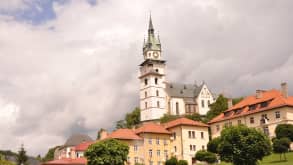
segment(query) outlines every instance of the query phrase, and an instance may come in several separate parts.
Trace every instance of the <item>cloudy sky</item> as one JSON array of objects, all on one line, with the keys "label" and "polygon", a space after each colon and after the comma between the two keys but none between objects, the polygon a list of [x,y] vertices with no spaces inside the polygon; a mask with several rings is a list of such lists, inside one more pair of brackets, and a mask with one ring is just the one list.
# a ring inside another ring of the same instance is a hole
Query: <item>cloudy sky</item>
[{"label": "cloudy sky", "polygon": [[44,154],[49,147],[62,144],[70,134],[77,132],[83,132],[95,137],[96,131],[100,128],[112,128],[115,121],[121,119],[125,113],[138,106],[138,64],[142,62],[142,43],[147,31],[148,18],[151,11],[156,32],[159,32],[163,49],[163,56],[167,61],[167,80],[185,83],[201,82],[205,81],[213,92],[220,93],[225,93],[232,96],[242,96],[254,93],[255,89],[264,89],[279,88],[280,83],[286,81],[289,86],[289,93],[293,94],[293,33],[293,2],[289,0],[256,0],[252,1],[242,0],[132,0],[0,0],[0,149],[11,149],[16,151],[23,142],[30,155]]}]

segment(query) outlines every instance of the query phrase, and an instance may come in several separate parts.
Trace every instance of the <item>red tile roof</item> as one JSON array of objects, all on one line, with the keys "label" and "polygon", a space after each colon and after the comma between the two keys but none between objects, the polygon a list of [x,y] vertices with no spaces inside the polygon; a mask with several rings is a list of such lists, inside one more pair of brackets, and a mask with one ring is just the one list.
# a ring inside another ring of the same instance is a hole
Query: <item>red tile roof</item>
[{"label": "red tile roof", "polygon": [[87,160],[84,158],[77,158],[75,159],[66,158],[62,159],[56,160],[46,162],[41,165],[85,165],[87,164]]},{"label": "red tile roof", "polygon": [[167,130],[166,129],[164,126],[158,124],[152,123],[146,123],[142,125],[142,126],[135,130],[136,135],[137,134],[144,133],[153,133],[166,134],[170,134],[172,133]]},{"label": "red tile roof", "polygon": [[209,127],[208,125],[201,122],[192,120],[185,118],[180,118],[169,122],[165,124],[164,124],[166,128],[170,128],[182,125],[194,126],[205,127]]},{"label": "red tile roof", "polygon": [[80,145],[75,146],[75,151],[86,151],[87,149],[90,145],[96,143],[94,142],[83,142],[79,144]]},{"label": "red tile roof", "polygon": [[134,130],[128,129],[119,129],[114,131],[110,134],[109,134],[107,138],[121,139],[132,140],[142,140],[142,138],[135,134]]},{"label": "red tile roof", "polygon": [[[212,119],[209,123],[209,124],[234,118],[247,115],[256,113],[281,107],[286,106],[293,106],[293,98],[292,96],[284,97],[280,91],[274,89],[267,91],[263,91],[262,94],[261,98],[256,98],[256,96],[255,95],[249,96],[244,99],[240,102],[224,112]],[[267,102],[268,105],[263,107],[260,106],[260,103],[265,103],[263,102]],[[250,105],[254,105],[256,106],[254,110],[249,110],[249,106],[252,106]],[[231,113],[228,115],[224,116],[225,113]],[[238,113],[236,113],[236,110],[238,110]]]}]

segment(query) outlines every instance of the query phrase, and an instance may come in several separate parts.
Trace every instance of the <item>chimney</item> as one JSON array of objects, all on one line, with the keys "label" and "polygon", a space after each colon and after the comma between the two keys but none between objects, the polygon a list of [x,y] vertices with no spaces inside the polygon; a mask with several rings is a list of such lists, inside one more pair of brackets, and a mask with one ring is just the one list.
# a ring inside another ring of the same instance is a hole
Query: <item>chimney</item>
[{"label": "chimney", "polygon": [[256,90],[256,98],[258,99],[262,98],[262,92],[264,91],[260,90]]},{"label": "chimney", "polygon": [[108,134],[109,133],[105,130],[102,130],[100,134],[100,140],[102,140],[106,138],[107,138]]},{"label": "chimney", "polygon": [[283,96],[283,97],[287,98],[288,96],[288,89],[287,84],[288,83],[285,82],[281,83],[281,92]]},{"label": "chimney", "polygon": [[228,98],[228,109],[232,108],[233,105],[232,98]]}]

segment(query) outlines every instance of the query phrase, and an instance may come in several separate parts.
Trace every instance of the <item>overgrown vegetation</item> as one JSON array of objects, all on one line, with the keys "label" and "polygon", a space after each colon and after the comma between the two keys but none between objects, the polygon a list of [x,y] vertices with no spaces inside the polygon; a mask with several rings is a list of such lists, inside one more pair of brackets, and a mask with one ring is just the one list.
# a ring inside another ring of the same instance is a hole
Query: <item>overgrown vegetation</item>
[{"label": "overgrown vegetation", "polygon": [[49,149],[48,151],[42,160],[44,162],[50,161],[54,159],[54,156],[55,150],[59,147],[61,146],[56,146],[54,147]]},{"label": "overgrown vegetation", "polygon": [[126,144],[120,141],[113,139],[109,139],[101,141],[100,141],[94,144],[90,145],[86,152],[85,153],[85,158],[86,156],[88,162],[87,165],[114,165],[112,164],[119,165],[124,165],[124,164],[127,160],[127,156],[129,152],[129,146]]},{"label": "overgrown vegetation", "polygon": [[130,128],[134,127],[140,123],[140,110],[137,106],[132,112],[126,114],[124,119],[122,120],[117,121],[116,124],[116,129],[125,128]]}]

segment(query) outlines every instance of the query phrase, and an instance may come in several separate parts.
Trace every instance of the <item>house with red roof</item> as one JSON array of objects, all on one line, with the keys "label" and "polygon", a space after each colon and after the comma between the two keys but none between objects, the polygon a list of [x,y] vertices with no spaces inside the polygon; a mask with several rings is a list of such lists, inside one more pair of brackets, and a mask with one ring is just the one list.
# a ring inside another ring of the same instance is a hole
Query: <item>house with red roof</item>
[{"label": "house with red roof", "polygon": [[293,124],[293,97],[288,95],[288,90],[287,83],[282,83],[280,90],[273,89],[271,90],[256,90],[256,93],[254,95],[248,96],[236,105],[232,106],[232,100],[228,100],[228,109],[219,115],[214,118],[209,122],[211,129],[211,134],[212,138],[220,136],[221,131],[226,127],[234,125],[238,125],[243,124],[249,127],[257,128],[263,131],[267,135],[271,138],[275,136],[275,129],[278,124],[286,123]]}]

